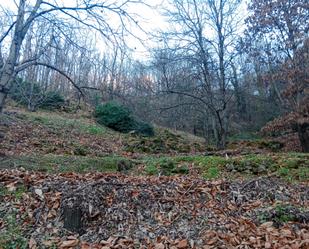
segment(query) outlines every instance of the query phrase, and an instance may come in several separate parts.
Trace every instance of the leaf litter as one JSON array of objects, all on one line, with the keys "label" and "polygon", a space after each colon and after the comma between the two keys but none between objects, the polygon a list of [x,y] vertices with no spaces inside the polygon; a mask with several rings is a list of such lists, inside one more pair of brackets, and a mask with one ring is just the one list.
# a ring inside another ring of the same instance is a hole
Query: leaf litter
[{"label": "leaf litter", "polygon": [[[288,184],[275,178],[262,177],[252,180],[236,181],[224,180],[211,181],[190,177],[131,177],[119,174],[107,174],[97,173],[81,174],[73,173],[51,174],[22,170],[0,170],[0,185],[13,191],[20,185],[24,186],[25,191],[20,198],[10,194],[0,195],[0,234],[5,233],[8,225],[5,218],[8,213],[14,211],[30,248],[157,248],[270,248],[309,248],[309,228],[308,219],[309,197],[309,185],[304,183],[296,185]],[[277,206],[287,203],[297,209],[301,218],[276,224],[271,220],[262,221],[257,218],[263,210],[274,210]],[[77,233],[64,229],[64,209],[69,208],[80,208],[82,216],[82,229]]]}]

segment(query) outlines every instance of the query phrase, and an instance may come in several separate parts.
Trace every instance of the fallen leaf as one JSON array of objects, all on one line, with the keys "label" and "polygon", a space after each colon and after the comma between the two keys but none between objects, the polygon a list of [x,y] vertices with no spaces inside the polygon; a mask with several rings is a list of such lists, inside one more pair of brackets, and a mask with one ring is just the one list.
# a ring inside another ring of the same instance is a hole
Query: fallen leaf
[{"label": "fallen leaf", "polygon": [[184,240],[179,241],[177,245],[177,248],[181,249],[189,247],[188,246],[188,241],[186,239],[182,239]]},{"label": "fallen leaf", "polygon": [[35,188],[35,193],[38,195],[41,200],[45,200],[44,199],[43,191],[42,190],[37,188],[36,190]]},{"label": "fallen leaf", "polygon": [[266,222],[262,224],[261,223],[261,227],[265,228],[272,227],[273,226],[273,222]]},{"label": "fallen leaf", "polygon": [[73,247],[78,245],[79,241],[80,240],[75,239],[77,240],[70,240],[64,241],[60,244],[60,248]]},{"label": "fallen leaf", "polygon": [[9,192],[13,192],[16,191],[17,188],[14,181],[13,183],[11,183],[6,186]]},{"label": "fallen leaf", "polygon": [[163,243],[159,243],[155,245],[155,249],[164,249],[165,247]]}]

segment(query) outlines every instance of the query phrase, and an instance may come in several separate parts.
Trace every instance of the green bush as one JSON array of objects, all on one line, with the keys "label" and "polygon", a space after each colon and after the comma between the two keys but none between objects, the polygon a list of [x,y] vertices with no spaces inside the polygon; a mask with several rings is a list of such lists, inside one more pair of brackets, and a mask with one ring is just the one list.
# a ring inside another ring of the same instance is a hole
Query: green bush
[{"label": "green bush", "polygon": [[117,131],[122,132],[128,132],[134,130],[135,125],[135,121],[132,116],[130,110],[123,106],[115,102],[110,102],[105,104],[97,106],[95,110],[95,114],[94,115],[98,123],[99,123]]},{"label": "green bush", "polygon": [[135,119],[130,110],[124,106],[119,104],[115,102],[109,102],[107,103],[96,107],[94,115],[98,123],[106,126],[114,130],[125,133],[132,131],[134,131],[138,134],[148,136],[154,136],[154,131],[152,126],[144,122],[139,121]]}]

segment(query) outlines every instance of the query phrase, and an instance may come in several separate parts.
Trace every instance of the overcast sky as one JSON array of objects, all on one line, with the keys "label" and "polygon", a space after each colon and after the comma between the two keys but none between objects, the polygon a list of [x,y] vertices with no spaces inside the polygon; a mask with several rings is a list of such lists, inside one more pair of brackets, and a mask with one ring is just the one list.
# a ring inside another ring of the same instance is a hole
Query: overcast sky
[{"label": "overcast sky", "polygon": [[[141,58],[147,58],[147,47],[151,47],[155,46],[155,42],[156,41],[152,40],[151,34],[155,34],[157,30],[167,30],[169,25],[166,18],[162,15],[163,7],[167,7],[167,0],[145,0],[146,4],[150,4],[150,7],[141,5],[139,4],[131,6],[128,10],[129,12],[137,14],[140,18],[139,18],[139,23],[146,32],[144,32],[135,27],[136,28],[132,27],[132,33],[137,37],[144,41],[144,45],[137,39],[131,36],[126,37],[126,43],[130,48],[134,49],[134,57]],[[0,0],[0,6],[6,9],[16,10],[16,2],[19,1],[11,0]],[[69,6],[74,4],[77,0],[50,0],[51,2],[64,3]],[[246,16],[246,1],[248,0],[243,0],[243,3],[240,9],[244,16]],[[100,40],[100,36],[97,36],[98,47],[102,47],[102,43]],[[33,2],[36,0],[28,0],[28,2]],[[116,0],[110,0],[114,2]],[[143,46],[146,45],[146,47]]]}]

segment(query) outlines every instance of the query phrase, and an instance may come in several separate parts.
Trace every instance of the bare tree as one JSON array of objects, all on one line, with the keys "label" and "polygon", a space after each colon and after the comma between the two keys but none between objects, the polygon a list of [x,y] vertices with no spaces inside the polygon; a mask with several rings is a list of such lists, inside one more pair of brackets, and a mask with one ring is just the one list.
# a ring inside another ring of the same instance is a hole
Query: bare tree
[{"label": "bare tree", "polygon": [[[233,72],[231,62],[233,58],[233,50],[236,41],[237,29],[239,29],[240,21],[237,13],[241,0],[209,0],[205,1],[193,0],[179,1],[181,0],[172,0],[170,3],[172,7],[165,12],[174,25],[174,30],[166,34],[168,38],[177,44],[172,50],[177,51],[178,57],[181,55],[182,59],[190,63],[190,77],[187,78],[187,85],[190,86],[191,91],[180,89],[175,83],[171,88],[171,83],[165,78],[169,93],[184,95],[193,99],[203,105],[208,115],[212,117],[213,130],[218,149],[225,147],[229,123],[229,102],[231,98],[231,78]],[[172,42],[168,42],[169,48]],[[165,66],[169,63],[167,59]]]},{"label": "bare tree", "polygon": [[[30,1],[24,0],[20,0],[16,5],[17,13],[3,13],[7,19],[8,23],[7,27],[0,36],[0,103],[0,112],[4,108],[4,103],[12,83],[17,74],[30,66],[39,65],[55,70],[66,77],[73,85],[76,89],[82,93],[82,89],[63,71],[55,66],[48,63],[40,62],[40,58],[44,51],[38,52],[35,56],[28,58],[21,55],[22,47],[26,36],[30,29],[38,22],[43,20],[48,23],[57,31],[55,35],[60,34],[64,36],[71,30],[76,27],[91,29],[102,34],[108,41],[117,42],[118,38],[128,31],[127,24],[132,23],[139,26],[133,15],[129,14],[127,7],[131,4],[135,4],[142,3],[142,1],[129,0],[123,1],[105,1],[105,2],[94,0],[76,1],[74,5],[70,5],[63,2],[58,4],[54,1],[50,1],[36,0],[34,4]],[[111,16],[119,18],[115,25],[109,22]],[[4,54],[3,49],[6,43],[10,45],[7,54]],[[79,41],[71,41],[77,44]]]}]

